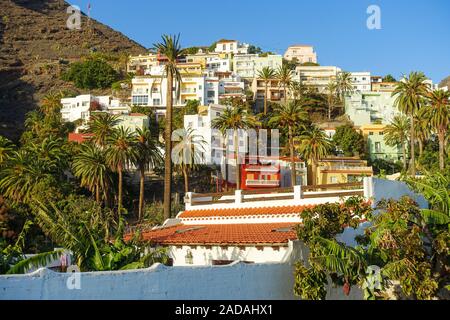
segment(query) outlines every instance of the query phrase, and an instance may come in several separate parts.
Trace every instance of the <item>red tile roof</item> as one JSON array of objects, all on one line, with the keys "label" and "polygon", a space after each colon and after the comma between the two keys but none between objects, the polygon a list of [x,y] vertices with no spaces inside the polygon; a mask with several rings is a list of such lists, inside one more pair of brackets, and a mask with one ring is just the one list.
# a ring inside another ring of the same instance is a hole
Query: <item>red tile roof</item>
[{"label": "red tile roof", "polygon": [[188,218],[211,217],[220,217],[243,216],[273,215],[292,214],[297,214],[301,213],[305,209],[314,207],[316,205],[298,205],[296,206],[284,206],[270,207],[248,208],[237,208],[215,209],[191,210],[185,211],[181,213],[180,218]]},{"label": "red tile roof", "polygon": [[83,143],[84,142],[87,140],[88,140],[94,136],[93,134],[89,133],[69,133],[68,140],[71,142]]},{"label": "red tile roof", "polygon": [[[156,244],[185,245],[282,245],[288,243],[288,241],[297,239],[295,228],[297,224],[293,223],[270,223],[268,224],[229,224],[207,225],[180,225],[144,232],[141,236],[143,241],[150,241]],[[128,235],[124,239],[129,240],[132,235]]]}]

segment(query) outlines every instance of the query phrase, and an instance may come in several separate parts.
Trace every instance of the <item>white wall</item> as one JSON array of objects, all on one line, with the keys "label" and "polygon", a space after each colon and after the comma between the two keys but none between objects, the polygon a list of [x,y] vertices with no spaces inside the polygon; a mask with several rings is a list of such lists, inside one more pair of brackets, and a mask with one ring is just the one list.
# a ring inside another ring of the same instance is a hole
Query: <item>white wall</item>
[{"label": "white wall", "polygon": [[[113,300],[117,299],[130,300],[226,300],[286,300],[299,299],[293,295],[294,277],[294,265],[290,263],[254,264],[235,263],[227,266],[168,267],[158,264],[146,269],[126,271],[82,273],[80,280],[81,290],[70,290],[66,287],[71,274],[56,273],[47,269],[41,269],[31,274],[26,275],[0,276],[0,300]],[[361,290],[353,287],[350,297],[343,296],[341,288],[335,288],[330,284],[327,289],[328,293],[327,299],[337,299],[354,300],[362,298]],[[306,252],[297,241],[296,249],[291,261],[305,260]]]}]

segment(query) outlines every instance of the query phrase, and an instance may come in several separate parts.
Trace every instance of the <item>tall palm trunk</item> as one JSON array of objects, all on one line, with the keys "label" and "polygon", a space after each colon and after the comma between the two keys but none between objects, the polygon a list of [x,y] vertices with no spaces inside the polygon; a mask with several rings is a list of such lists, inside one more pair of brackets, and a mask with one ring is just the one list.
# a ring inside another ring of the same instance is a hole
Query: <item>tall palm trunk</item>
[{"label": "tall palm trunk", "polygon": [[188,170],[186,165],[183,165],[183,170],[182,168],[184,179],[184,185],[185,193],[187,194],[189,191],[189,181]]},{"label": "tall palm trunk", "polygon": [[139,221],[142,221],[144,206],[144,202],[145,182],[145,171],[144,166],[141,166],[140,169],[140,185],[139,204],[139,208],[138,217]]},{"label": "tall palm trunk", "polygon": [[295,166],[294,149],[294,144],[292,128],[290,125],[288,129],[290,150],[291,170],[291,182],[293,188],[296,184],[296,170]]},{"label": "tall palm trunk", "polygon": [[286,105],[287,101],[287,91],[286,84],[283,85],[284,89],[283,87],[284,95],[284,102]]},{"label": "tall palm trunk", "polygon": [[439,149],[439,162],[440,170],[444,170],[445,168],[444,156],[445,142],[445,134],[444,130],[440,130],[438,131]]},{"label": "tall palm trunk", "polygon": [[410,140],[411,149],[410,151],[411,155],[410,168],[411,176],[415,177],[416,173],[415,160],[415,137],[414,116],[412,113],[410,117],[411,121],[411,127],[410,134],[411,142]]},{"label": "tall palm trunk", "polygon": [[118,210],[120,216],[122,209],[122,205],[123,187],[123,168],[122,164],[119,164],[118,167],[119,182],[118,189]]},{"label": "tall palm trunk", "polygon": [[95,186],[96,198],[96,202],[99,203],[100,203],[100,191],[99,182],[97,182]]},{"label": "tall palm trunk", "polygon": [[166,110],[166,117],[165,140],[165,165],[164,188],[164,218],[169,219],[171,215],[171,185],[172,167],[171,156],[172,144],[171,140],[172,130],[172,119],[173,97],[173,74],[170,72],[168,72],[167,77],[167,94],[166,99],[167,103]]},{"label": "tall palm trunk", "polygon": [[403,162],[403,168],[406,173],[407,167],[407,161],[406,144],[404,140],[402,143]]},{"label": "tall palm trunk", "polygon": [[312,163],[312,175],[311,173],[312,179],[312,185],[316,185],[321,183],[318,183],[317,178],[317,168],[318,164],[316,160],[313,160]]},{"label": "tall palm trunk", "polygon": [[422,138],[418,138],[417,141],[418,139],[419,153],[419,157],[421,157],[423,153],[423,142]]},{"label": "tall palm trunk", "polygon": [[234,130],[234,135],[235,145],[234,147],[235,151],[236,177],[236,190],[240,190],[241,189],[240,176],[240,164],[238,163],[239,153],[238,134],[238,129]]},{"label": "tall palm trunk", "polygon": [[107,181],[105,181],[104,193],[104,197],[105,207],[111,208],[109,207],[111,207],[109,194],[109,182]]},{"label": "tall palm trunk", "polygon": [[264,105],[264,115],[266,115],[268,110],[267,109],[268,90],[268,83],[266,80],[265,85],[265,90]]},{"label": "tall palm trunk", "polygon": [[331,121],[332,104],[332,99],[331,94],[329,94],[328,99],[328,120]]}]

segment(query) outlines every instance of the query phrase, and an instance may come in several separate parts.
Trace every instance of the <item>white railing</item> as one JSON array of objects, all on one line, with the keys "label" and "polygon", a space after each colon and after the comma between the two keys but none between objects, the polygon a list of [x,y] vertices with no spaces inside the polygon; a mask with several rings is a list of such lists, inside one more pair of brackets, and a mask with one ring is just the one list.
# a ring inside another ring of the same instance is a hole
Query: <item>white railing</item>
[{"label": "white railing", "polygon": [[280,182],[279,180],[246,180],[246,185],[249,186],[279,186]]}]

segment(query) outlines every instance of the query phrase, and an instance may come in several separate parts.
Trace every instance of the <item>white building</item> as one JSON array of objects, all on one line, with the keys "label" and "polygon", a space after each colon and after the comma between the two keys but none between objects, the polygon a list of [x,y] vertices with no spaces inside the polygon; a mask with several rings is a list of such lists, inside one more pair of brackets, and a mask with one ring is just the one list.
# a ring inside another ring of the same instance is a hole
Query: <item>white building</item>
[{"label": "white building", "polygon": [[284,55],[284,59],[288,60],[289,61],[296,60],[299,64],[306,63],[317,63],[317,55],[314,51],[314,50],[313,46],[307,45],[291,45],[287,50]]},{"label": "white building", "polygon": [[195,115],[184,115],[184,125],[185,129],[192,129],[196,135],[201,136],[205,142],[203,146],[204,151],[203,155],[204,163],[208,165],[213,164],[220,164],[223,160],[222,154],[216,153],[215,149],[219,148],[223,149],[220,145],[221,141],[214,136],[212,130],[212,121],[220,116],[226,108],[226,106],[215,104],[211,104],[208,106],[201,106],[199,109],[199,113]]},{"label": "white building", "polygon": [[232,67],[231,59],[216,57],[217,56],[206,57],[206,71],[209,72],[230,72]]},{"label": "white building", "polygon": [[351,72],[351,76],[353,84],[353,86],[355,91],[366,92],[371,90],[371,84],[372,86],[371,77],[371,73],[369,72]]},{"label": "white building", "polygon": [[392,92],[373,92],[369,91],[365,92],[355,92],[350,95],[345,97],[345,112],[356,127],[375,123],[388,124],[392,121],[394,117],[400,113],[395,105],[396,96],[392,97]]},{"label": "white building", "polygon": [[246,54],[248,53],[249,45],[244,43],[241,43],[236,40],[226,40],[225,39],[218,41],[216,44],[215,52],[217,53],[232,54]]},{"label": "white building", "polygon": [[[286,191],[253,194],[239,190],[233,194],[219,195],[214,199],[209,195],[188,193],[185,198],[185,210],[179,213],[176,218],[167,220],[164,225],[142,233],[143,240],[158,246],[167,247],[174,266],[205,265],[225,265],[238,261],[249,263],[281,263],[290,261],[294,246],[299,251],[296,228],[302,221],[300,213],[309,207],[327,203],[338,203],[351,196],[359,195],[375,204],[386,198],[398,199],[405,195],[412,197],[423,209],[428,205],[424,198],[410,191],[404,182],[377,179],[369,177],[353,190],[344,190],[331,186],[327,190],[311,191],[308,187],[296,186],[290,191]],[[357,229],[347,227],[344,232],[337,236],[337,240],[352,246],[356,245],[355,236],[362,234],[368,225],[364,217],[360,216],[361,223]]]},{"label": "white building", "polygon": [[334,66],[297,66],[295,70],[294,80],[299,81],[302,85],[316,89],[320,93],[326,92],[326,88],[330,81],[335,81],[342,70],[338,67]]},{"label": "white building", "polygon": [[88,121],[90,117],[91,112],[96,111],[106,111],[112,114],[120,114],[129,112],[129,107],[118,100],[110,96],[96,96],[89,94],[85,95],[81,95],[71,98],[65,98],[61,99],[62,108],[61,111],[62,119],[67,122],[72,122],[82,119],[80,120]]},{"label": "white building", "polygon": [[[188,100],[195,100],[199,101],[200,105],[206,105],[212,103],[218,104],[218,79],[211,78],[201,75],[203,76],[197,76],[183,77],[181,84],[178,84],[179,87],[173,93],[173,100],[175,108],[185,106]],[[167,79],[155,76],[144,76],[142,77],[137,77],[132,80],[133,89],[132,90],[132,105],[153,107],[159,114],[165,114],[166,105]],[[178,89],[179,95],[177,98],[176,92]]]},{"label": "white building", "polygon": [[246,54],[244,55],[238,55],[233,58],[233,71],[238,75],[243,78],[248,78],[252,79],[257,77],[259,71],[261,71],[265,67],[269,67],[275,70],[279,68],[282,64],[282,55],[273,55],[261,56],[257,54]]}]

